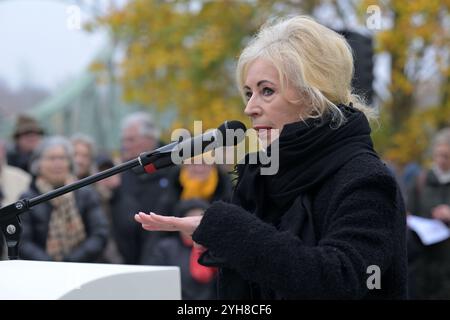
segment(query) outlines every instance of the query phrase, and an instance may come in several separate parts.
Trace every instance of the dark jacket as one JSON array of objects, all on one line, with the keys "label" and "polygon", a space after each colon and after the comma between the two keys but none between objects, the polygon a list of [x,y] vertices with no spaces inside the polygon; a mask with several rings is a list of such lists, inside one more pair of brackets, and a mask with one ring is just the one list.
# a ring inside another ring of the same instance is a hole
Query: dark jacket
[{"label": "dark jacket", "polygon": [[414,183],[412,183],[408,190],[408,200],[407,205],[408,211],[415,215],[421,216],[427,218],[431,218],[432,209],[438,205],[443,204],[450,205],[450,183],[441,184],[432,170],[428,170],[416,176]]},{"label": "dark jacket", "polygon": [[[232,204],[217,201],[206,211],[201,223],[193,235],[193,240],[209,249],[199,260],[206,265],[215,265],[220,267],[218,288],[219,298],[226,299],[405,299],[407,295],[407,265],[404,204],[395,179],[373,151],[369,127],[366,119],[360,112],[345,106],[339,106],[349,121],[338,129],[333,129],[329,117],[322,122],[310,119],[304,123],[289,124],[284,127],[279,139],[280,170],[273,176],[261,176],[258,172],[260,166],[245,164],[238,166],[239,178]],[[380,288],[374,287],[374,267],[381,271]]]},{"label": "dark jacket", "polygon": [[[409,240],[409,246],[414,249],[415,254],[415,258],[411,263],[410,267],[412,274],[413,298],[422,299],[450,299],[450,239],[428,246],[424,246],[417,236],[412,235]],[[432,170],[429,170],[417,176],[415,181],[408,191],[408,210],[411,214],[421,216],[427,218],[432,218],[431,213],[433,208],[438,205],[445,204],[450,205],[450,183],[444,184],[440,183]]]},{"label": "dark jacket", "polygon": [[178,233],[176,237],[167,237],[160,240],[155,246],[153,256],[148,260],[148,264],[152,265],[175,266],[180,267],[182,295],[182,299],[187,300],[210,300],[216,298],[216,280],[214,279],[209,283],[206,284],[200,283],[193,278],[190,273],[190,263],[191,247],[186,247],[182,242]]},{"label": "dark jacket", "polygon": [[134,219],[134,215],[139,212],[139,207],[135,200],[130,195],[119,188],[118,188],[113,191],[113,195],[108,202],[109,211],[111,222],[111,226],[112,236],[123,259],[125,264],[141,264],[142,247],[149,235],[149,232],[145,231]]},{"label": "dark jacket", "polygon": [[[162,214],[167,214],[165,208],[165,203],[162,198],[169,192],[169,183],[168,174],[172,168],[166,168],[157,171],[151,174],[144,173],[138,174],[131,170],[125,171],[122,175],[122,182],[118,192],[125,194],[133,201],[133,206],[130,207],[128,212],[135,214],[141,211],[146,213],[155,212]],[[158,241],[162,233],[154,232],[148,232],[138,225],[138,229],[135,229],[126,241],[129,245],[138,241],[138,245],[133,248],[130,257],[139,264],[147,264],[149,257],[151,257],[154,246]],[[118,215],[115,217],[121,219]],[[129,219],[129,215],[126,219]]]},{"label": "dark jacket", "polygon": [[27,172],[29,172],[30,161],[32,154],[33,153],[24,153],[19,151],[15,145],[12,148],[7,151],[7,163],[11,166],[17,167]]},{"label": "dark jacket", "polygon": [[167,192],[169,185],[168,174],[171,170],[166,168],[150,174],[143,173],[139,175],[131,170],[125,171],[122,175],[122,182],[120,188],[120,192],[123,192],[132,197],[140,211],[147,213],[151,211],[156,212],[161,212],[161,196]]},{"label": "dark jacket", "polygon": [[[98,195],[90,186],[74,191],[76,204],[83,221],[87,236],[85,240],[66,257],[63,260],[67,262],[93,262],[97,260],[105,247],[108,235],[108,228],[107,221],[102,211]],[[49,261],[53,259],[46,253],[46,244],[48,233],[48,227],[52,210],[52,206],[48,201],[35,206],[21,216],[23,231],[19,248],[19,257],[26,260],[44,260]],[[40,194],[33,184],[29,191],[23,194],[21,198],[30,199]]]}]

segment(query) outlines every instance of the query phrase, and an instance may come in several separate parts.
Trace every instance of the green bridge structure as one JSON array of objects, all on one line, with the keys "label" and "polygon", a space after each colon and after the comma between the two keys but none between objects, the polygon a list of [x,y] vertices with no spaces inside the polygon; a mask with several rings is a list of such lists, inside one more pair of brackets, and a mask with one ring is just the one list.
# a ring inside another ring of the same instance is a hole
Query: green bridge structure
[{"label": "green bridge structure", "polygon": [[[36,118],[45,129],[47,135],[62,135],[69,137],[76,133],[83,133],[93,138],[100,150],[111,152],[118,151],[120,147],[120,123],[125,116],[136,111],[145,111],[151,113],[162,131],[169,128],[176,114],[175,110],[169,110],[161,114],[156,114],[150,106],[144,106],[128,104],[123,101],[122,96],[121,86],[114,81],[111,58],[113,50],[107,49],[95,59],[107,65],[107,81],[98,81],[98,75],[94,71],[86,70],[73,80],[64,85],[45,100],[30,109],[27,113]],[[0,137],[7,139],[11,136],[14,124],[14,118],[8,117],[0,117]]]}]

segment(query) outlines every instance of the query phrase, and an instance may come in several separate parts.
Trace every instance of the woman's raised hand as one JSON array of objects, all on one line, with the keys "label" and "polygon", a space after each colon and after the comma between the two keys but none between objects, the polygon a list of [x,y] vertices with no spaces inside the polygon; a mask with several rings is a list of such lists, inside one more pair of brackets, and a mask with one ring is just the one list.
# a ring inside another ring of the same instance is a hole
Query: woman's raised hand
[{"label": "woman's raised hand", "polygon": [[135,215],[135,220],[140,223],[145,230],[152,231],[178,231],[183,233],[191,237],[194,232],[200,223],[203,216],[190,216],[181,218],[172,216],[164,216],[153,213],[152,212],[148,214],[140,212]]}]

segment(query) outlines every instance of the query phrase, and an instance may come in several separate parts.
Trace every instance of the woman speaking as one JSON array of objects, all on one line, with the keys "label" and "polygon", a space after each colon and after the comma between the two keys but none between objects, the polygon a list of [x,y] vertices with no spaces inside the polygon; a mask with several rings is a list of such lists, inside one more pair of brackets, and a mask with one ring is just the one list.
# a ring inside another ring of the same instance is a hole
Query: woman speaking
[{"label": "woman speaking", "polygon": [[279,171],[274,175],[261,175],[263,165],[244,162],[237,165],[238,179],[231,202],[214,202],[202,216],[181,218],[139,213],[134,217],[148,231],[180,231],[191,236],[195,242],[207,249],[198,261],[203,265],[219,267],[218,286],[218,299],[404,299],[407,295],[407,280],[405,234],[405,209],[396,181],[373,149],[368,119],[372,117],[371,112],[352,91],[353,60],[350,47],[342,36],[305,16],[298,16],[265,25],[243,51],[238,61],[237,76],[238,85],[246,104],[245,111],[262,140],[277,141],[278,151],[267,148],[266,152],[279,152]]}]

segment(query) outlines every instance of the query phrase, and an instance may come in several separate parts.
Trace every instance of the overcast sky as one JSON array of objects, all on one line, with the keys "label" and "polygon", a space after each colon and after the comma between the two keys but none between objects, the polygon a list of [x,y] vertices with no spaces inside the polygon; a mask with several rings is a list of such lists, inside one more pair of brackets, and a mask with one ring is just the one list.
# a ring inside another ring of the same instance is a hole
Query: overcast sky
[{"label": "overcast sky", "polygon": [[[96,55],[107,43],[107,37],[103,32],[89,33],[69,27],[73,21],[73,13],[70,9],[72,0],[0,0],[0,78],[13,88],[28,84],[53,91],[65,82],[83,72]],[[386,89],[386,82],[389,81],[385,62],[375,65],[384,67],[375,67],[376,80],[375,85],[381,95]],[[82,0],[87,4],[92,2],[104,9],[112,2],[119,6],[124,5],[128,0]],[[317,12],[320,22],[333,21],[330,17],[333,13],[324,6]],[[81,23],[89,21],[89,12],[80,11]]]},{"label": "overcast sky", "polygon": [[[26,83],[49,89],[56,89],[58,85],[82,72],[89,64],[98,51],[105,45],[107,40],[105,35],[99,32],[92,34],[83,31],[68,27],[73,20],[73,12],[69,11],[70,3],[46,0],[0,0],[0,78],[8,83],[11,87],[16,88]],[[88,14],[81,11],[80,17],[82,22],[88,20]]]}]

